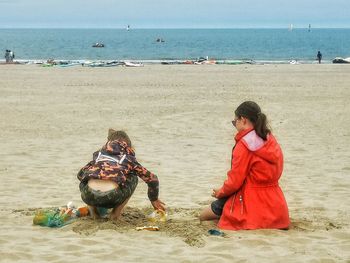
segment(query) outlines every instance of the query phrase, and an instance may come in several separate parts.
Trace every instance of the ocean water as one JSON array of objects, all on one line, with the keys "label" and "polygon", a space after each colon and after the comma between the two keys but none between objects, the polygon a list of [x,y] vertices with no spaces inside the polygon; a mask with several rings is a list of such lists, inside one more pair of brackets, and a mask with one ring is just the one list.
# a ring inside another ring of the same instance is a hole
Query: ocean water
[{"label": "ocean water", "polygon": [[[247,59],[267,61],[286,61],[290,60],[315,61],[318,49],[322,52],[324,60],[329,61],[336,57],[350,57],[350,29],[312,29],[309,33],[307,29],[295,29],[291,31],[287,29],[132,29],[128,31],[124,29],[0,29],[0,51],[10,49],[14,51],[18,60],[35,60],[40,59],[45,60],[51,58],[59,60],[179,60],[194,59],[207,56],[218,60],[238,60]],[[99,42],[106,44],[104,48],[93,48],[92,44]],[[162,38],[165,42],[157,43],[156,38]]]}]

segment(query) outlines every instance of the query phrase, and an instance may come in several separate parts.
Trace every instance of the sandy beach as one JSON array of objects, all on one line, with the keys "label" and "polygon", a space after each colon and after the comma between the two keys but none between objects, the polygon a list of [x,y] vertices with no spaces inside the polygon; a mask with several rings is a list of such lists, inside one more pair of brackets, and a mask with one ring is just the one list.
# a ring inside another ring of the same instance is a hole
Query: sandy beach
[{"label": "sandy beach", "polygon": [[[350,96],[349,81],[350,67],[346,65],[315,65],[150,65],[140,68],[117,67],[113,68],[59,67],[46,68],[35,65],[0,65],[0,147],[0,193],[0,262],[288,262],[350,262]],[[254,100],[262,107],[284,152],[285,162],[284,173],[280,182],[289,206],[292,224],[290,230],[226,231],[226,237],[208,236],[207,229],[215,228],[215,224],[200,225],[197,218],[199,211],[211,202],[211,189],[221,185],[229,168],[235,130],[231,125],[234,109],[244,100]],[[69,201],[82,206],[76,172],[91,159],[91,154],[105,143],[108,128],[125,129],[134,143],[138,160],[160,178],[160,197],[168,206],[168,223],[159,225],[160,232],[136,231],[136,227],[147,224],[145,217],[151,210],[145,183],[140,182],[120,221],[81,219],[60,229],[53,229],[32,225],[34,211],[43,208],[63,206]]]}]

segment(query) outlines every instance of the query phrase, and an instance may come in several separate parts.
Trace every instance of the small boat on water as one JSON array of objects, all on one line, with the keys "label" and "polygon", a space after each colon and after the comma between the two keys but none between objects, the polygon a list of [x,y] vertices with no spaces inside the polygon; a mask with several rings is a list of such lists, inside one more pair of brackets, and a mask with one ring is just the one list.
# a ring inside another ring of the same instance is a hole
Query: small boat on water
[{"label": "small boat on water", "polygon": [[92,47],[101,48],[106,46],[102,43],[98,43],[98,42],[94,44],[93,43]]},{"label": "small boat on water", "polygon": [[293,31],[293,24],[290,24],[288,29],[289,31]]}]

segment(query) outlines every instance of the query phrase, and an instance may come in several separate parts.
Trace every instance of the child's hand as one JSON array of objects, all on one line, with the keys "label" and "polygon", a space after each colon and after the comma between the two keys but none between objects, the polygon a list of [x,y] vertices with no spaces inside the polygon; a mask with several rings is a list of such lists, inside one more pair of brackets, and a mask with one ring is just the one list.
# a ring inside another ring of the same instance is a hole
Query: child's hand
[{"label": "child's hand", "polygon": [[165,211],[165,203],[164,203],[158,199],[154,201],[151,201],[151,203],[154,208],[154,209],[159,210]]}]

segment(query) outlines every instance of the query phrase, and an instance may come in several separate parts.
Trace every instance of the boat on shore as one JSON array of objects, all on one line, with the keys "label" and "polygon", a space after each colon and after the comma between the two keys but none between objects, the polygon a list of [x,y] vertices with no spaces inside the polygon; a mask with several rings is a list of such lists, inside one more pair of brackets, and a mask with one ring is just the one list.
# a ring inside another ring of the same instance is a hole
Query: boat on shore
[{"label": "boat on shore", "polygon": [[123,63],[119,61],[87,61],[83,63],[82,62],[82,66],[87,67],[113,67],[121,65],[123,65]]},{"label": "boat on shore", "polygon": [[337,57],[331,62],[335,63],[342,64],[350,63],[350,57],[346,58]]},{"label": "boat on shore", "polygon": [[144,65],[143,63],[139,63],[135,62],[124,61],[123,64],[124,62],[124,66],[129,67],[143,67]]}]

